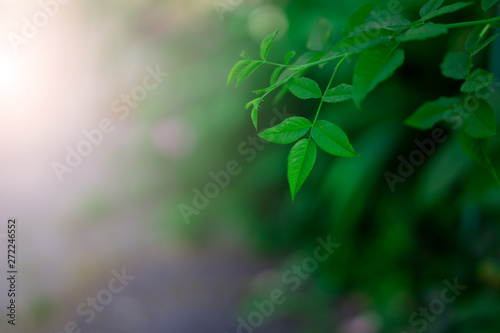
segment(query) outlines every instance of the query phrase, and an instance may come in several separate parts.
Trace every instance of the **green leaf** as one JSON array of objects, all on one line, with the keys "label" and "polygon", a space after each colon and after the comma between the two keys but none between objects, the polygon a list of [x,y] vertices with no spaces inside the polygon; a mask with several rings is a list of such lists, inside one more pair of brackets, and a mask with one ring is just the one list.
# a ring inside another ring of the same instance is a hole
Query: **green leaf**
[{"label": "green leaf", "polygon": [[255,129],[258,130],[258,111],[259,105],[257,104],[256,103],[252,109],[251,116],[252,122],[254,126]]},{"label": "green leaf", "polygon": [[469,62],[470,56],[464,53],[460,52],[449,52],[445,57],[444,61],[440,65],[443,76],[454,79],[459,80],[465,79],[467,77],[468,73]]},{"label": "green leaf", "polygon": [[342,35],[345,37],[349,35],[357,27],[364,23],[366,19],[367,19],[378,4],[376,1],[371,3],[367,3],[361,6],[352,14],[349,17],[346,24],[343,29]]},{"label": "green leaf", "polygon": [[472,137],[466,133],[462,128],[459,132],[459,141],[461,146],[463,150],[470,158],[479,163],[484,165],[488,165],[487,159],[488,161],[487,152],[487,145],[488,139],[482,138],[476,138]]},{"label": "green leaf", "polygon": [[313,141],[308,139],[300,139],[292,148],[288,157],[288,169],[287,173],[292,199],[293,200],[312,169],[314,165],[316,157],[316,147]]},{"label": "green leaf", "polygon": [[312,125],[308,119],[301,117],[291,117],[286,119],[281,123],[271,128],[267,129],[259,134],[260,137],[268,141],[279,144],[288,144],[294,142],[299,139],[308,132]]},{"label": "green leaf", "polygon": [[268,91],[269,87],[267,88],[256,90],[255,90],[252,92],[258,95],[264,93]]},{"label": "green leaf", "polygon": [[[294,66],[299,66],[316,61],[322,56],[322,54],[317,52],[308,52],[304,54],[303,54],[296,59],[292,62],[291,66],[296,67]],[[290,78],[292,76],[296,76],[297,74],[297,70],[293,70],[289,68],[285,68],[278,77],[277,82]]]},{"label": "green leaf", "polygon": [[478,53],[485,48],[497,38],[500,34],[495,34],[479,45],[477,47],[471,54],[472,56]]},{"label": "green leaf", "polygon": [[295,51],[289,51],[286,55],[284,59],[285,66],[286,65],[288,65],[290,61],[295,55],[296,54]]},{"label": "green leaf", "polygon": [[308,78],[300,77],[302,78],[295,78],[291,80],[288,84],[291,93],[297,97],[301,99],[319,98],[323,97],[322,96],[321,90],[316,82]]},{"label": "green leaf", "polygon": [[258,127],[258,111],[259,105],[262,101],[264,99],[260,98],[257,98],[247,103],[246,106],[247,109],[252,106],[251,118],[254,126],[257,131]]},{"label": "green leaf", "polygon": [[243,69],[242,69],[238,76],[238,79],[236,85],[237,86],[240,84],[257,69],[262,65],[262,62],[260,61],[252,61]]},{"label": "green leaf", "polygon": [[343,84],[341,84],[338,86],[328,90],[323,98],[324,103],[325,102],[332,103],[336,103],[346,101],[353,99],[352,89],[352,85]]},{"label": "green leaf", "polygon": [[464,129],[467,134],[473,137],[478,138],[486,138],[492,136],[496,134],[496,128],[495,115],[494,111],[489,104],[485,101],[477,100],[479,104],[470,110],[466,107],[464,107],[466,112],[462,112],[461,116],[464,121]]},{"label": "green leaf", "polygon": [[471,74],[463,84],[460,90],[465,93],[469,93],[478,91],[486,87],[491,84],[494,80],[494,75],[483,69],[479,68],[474,70]]},{"label": "green leaf", "polygon": [[476,25],[471,31],[466,41],[465,48],[466,52],[472,53],[479,42],[480,40],[480,34],[481,34],[484,27],[479,25]]},{"label": "green leaf", "polygon": [[373,20],[369,20],[355,28],[348,36],[352,36],[357,35],[361,33],[371,34],[376,31],[381,29],[385,29],[394,32],[400,32],[408,29],[411,25],[411,21],[400,15],[384,16],[383,19],[377,14],[373,15]]},{"label": "green leaf", "polygon": [[439,16],[457,11],[466,7],[470,6],[474,2],[466,2],[468,3],[462,2],[458,2],[456,3],[442,7],[436,10],[429,13],[420,19],[421,22],[426,21],[432,18],[438,17]]},{"label": "green leaf", "polygon": [[346,134],[342,129],[335,125],[327,121],[317,121],[312,129],[312,136],[317,145],[322,149],[328,153],[336,156],[347,157],[356,157],[358,156],[355,152]]},{"label": "green leaf", "polygon": [[277,30],[272,34],[263,39],[262,43],[261,41],[260,51],[260,55],[263,61],[267,60],[267,58],[269,51],[276,36],[278,32],[278,30]]},{"label": "green leaf", "polygon": [[428,38],[432,38],[447,33],[448,29],[444,25],[431,23],[426,23],[419,26],[408,30],[403,34],[397,38],[398,41],[403,42],[411,41],[416,40],[424,40]]},{"label": "green leaf", "polygon": [[278,77],[282,69],[282,67],[277,67],[273,72],[270,79],[270,84],[271,86],[275,84]]},{"label": "green leaf", "polygon": [[354,33],[346,37],[341,40],[335,45],[334,50],[344,53],[360,52],[366,49],[388,41],[397,33],[393,29],[381,28],[379,29],[361,31]]},{"label": "green leaf", "polygon": [[395,29],[401,28],[402,29],[406,29],[411,25],[411,21],[400,15],[394,15],[389,17],[385,20],[379,23],[384,27],[387,27]]},{"label": "green leaf", "polygon": [[391,76],[397,68],[403,64],[404,60],[404,50],[391,48],[384,46],[368,49],[361,53],[354,71],[353,88],[354,101],[358,108],[369,92],[373,90],[377,85]]},{"label": "green leaf", "polygon": [[500,0],[482,0],[482,8],[485,12],[489,10],[488,9],[495,5]]},{"label": "green leaf", "polygon": [[322,52],[327,50],[332,30],[332,26],[330,22],[324,18],[320,18],[316,23],[310,35],[306,46],[309,50]]},{"label": "green leaf", "polygon": [[462,108],[461,99],[456,97],[450,98],[446,97],[442,97],[437,100],[426,102],[421,106],[409,117],[405,120],[405,124],[409,126],[423,130],[431,128],[438,122],[444,119],[444,114],[451,110],[457,110]]},{"label": "green leaf", "polygon": [[498,184],[500,185],[500,181],[498,175],[491,162],[488,156],[488,139],[480,138],[476,138],[469,136],[463,129],[459,133],[459,141],[463,151],[473,160],[489,169]]},{"label": "green leaf", "polygon": [[251,60],[243,60],[236,63],[230,72],[228,76],[227,85],[228,85],[237,78],[240,74],[251,62]]},{"label": "green leaf", "polygon": [[444,2],[444,0],[431,0],[426,3],[426,4],[422,6],[419,13],[420,15],[420,17],[424,17],[430,13],[436,11]]}]

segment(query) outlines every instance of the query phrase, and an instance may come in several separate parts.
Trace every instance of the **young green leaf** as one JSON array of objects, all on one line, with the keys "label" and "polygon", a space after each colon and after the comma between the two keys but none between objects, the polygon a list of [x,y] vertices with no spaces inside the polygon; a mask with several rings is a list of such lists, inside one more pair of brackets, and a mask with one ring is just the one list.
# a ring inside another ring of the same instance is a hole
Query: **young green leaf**
[{"label": "young green leaf", "polygon": [[468,74],[469,58],[471,58],[467,54],[460,52],[449,52],[445,57],[444,61],[440,65],[443,76],[450,78],[456,79],[457,80],[461,80],[466,78]]},{"label": "young green leaf", "polygon": [[436,11],[444,2],[444,0],[431,0],[429,1],[421,7],[420,12],[419,10],[420,17],[424,17],[430,13]]},{"label": "young green leaf", "polygon": [[328,48],[329,41],[331,34],[332,30],[332,26],[330,22],[324,18],[320,18],[316,23],[310,35],[306,46],[309,50],[323,52]]},{"label": "young green leaf", "polygon": [[488,11],[488,9],[495,5],[500,0],[482,0],[482,8],[484,12]]},{"label": "young green leaf", "polygon": [[[292,62],[291,67],[296,67],[319,60],[321,58],[322,54],[323,53],[313,52],[305,52],[307,53],[303,54],[293,61]],[[289,79],[290,77],[298,75],[297,74],[297,69],[285,68],[286,69],[282,70],[277,80],[278,83],[283,80]]]},{"label": "young green leaf", "polygon": [[238,76],[237,82],[236,85],[237,86],[240,84],[257,69],[262,65],[262,62],[260,61],[252,61],[243,69],[242,69]]},{"label": "young green leaf", "polygon": [[481,37],[480,36],[484,27],[479,25],[476,25],[471,31],[466,41],[465,48],[465,49],[468,53],[472,53],[473,52],[480,41]]},{"label": "young green leaf", "polygon": [[255,129],[258,130],[258,111],[259,105],[257,104],[253,106],[251,114],[252,123],[253,123]]},{"label": "young green leaf", "polygon": [[240,74],[251,62],[251,60],[243,60],[236,63],[230,72],[228,76],[227,85],[228,85],[237,78]]},{"label": "young green leaf", "polygon": [[278,30],[277,30],[272,34],[270,35],[263,39],[263,40],[260,47],[260,55],[263,61],[267,60],[267,58],[269,51],[276,36],[278,32]]},{"label": "young green leaf", "polygon": [[376,1],[371,3],[367,3],[359,7],[354,13],[350,15],[345,26],[344,26],[342,34],[344,37],[348,36],[357,27],[364,23],[378,4]]},{"label": "young green leaf", "polygon": [[373,90],[377,85],[391,76],[397,68],[403,64],[404,60],[404,50],[391,48],[384,46],[368,49],[361,53],[354,71],[353,88],[354,101],[358,108],[369,92]]},{"label": "young green leaf", "polygon": [[249,60],[252,60],[248,54],[244,51],[242,51],[240,55],[240,56]]},{"label": "young green leaf", "polygon": [[485,48],[497,38],[500,34],[495,34],[479,45],[475,49],[471,54],[473,56],[475,55]]},{"label": "young green leaf", "polygon": [[478,101],[479,104],[475,110],[466,110],[466,112],[461,115],[465,122],[464,129],[467,134],[473,137],[478,138],[486,138],[492,136],[496,134],[496,128],[495,115],[494,111],[489,104],[485,101]]},{"label": "young green leaf", "polygon": [[431,23],[426,23],[415,28],[410,29],[397,38],[398,41],[403,42],[411,41],[416,40],[424,40],[428,38],[432,38],[447,33],[448,29],[444,25]]},{"label": "young green leaf", "polygon": [[273,72],[270,79],[270,84],[271,86],[275,84],[278,77],[282,69],[282,67],[277,67]]},{"label": "young green leaf", "polygon": [[295,55],[295,51],[289,51],[286,55],[284,59],[285,66],[286,65],[288,65],[290,61]]},{"label": "young green leaf", "polygon": [[257,98],[247,103],[246,106],[247,109],[252,106],[251,118],[254,126],[257,131],[258,125],[258,113],[259,105],[262,101],[264,99],[260,98]]},{"label": "young green leaf", "polygon": [[321,90],[316,82],[308,78],[300,77],[302,78],[295,78],[291,80],[288,84],[291,93],[297,97],[301,99],[321,98],[322,94]]},{"label": "young green leaf", "polygon": [[344,84],[340,84],[339,86],[332,88],[328,90],[323,98],[324,103],[325,102],[332,103],[336,103],[351,100],[353,97],[352,90],[352,86],[350,85]]},{"label": "young green leaf", "polygon": [[311,171],[314,165],[316,157],[316,147],[313,141],[308,139],[300,139],[292,148],[288,157],[288,162],[287,173],[292,199],[293,200],[302,185]]},{"label": "young green leaf", "polygon": [[279,144],[288,144],[294,142],[299,139],[308,132],[312,125],[308,119],[301,117],[291,117],[286,119],[281,123],[271,128],[267,129],[259,134],[260,137],[268,141]]},{"label": "young green leaf", "polygon": [[257,90],[254,90],[253,93],[258,94],[256,95],[262,94],[268,91],[269,87],[261,89]]},{"label": "young green leaf", "polygon": [[458,110],[462,108],[461,99],[456,97],[450,98],[446,97],[442,97],[437,100],[426,102],[421,106],[409,117],[405,120],[405,124],[409,126],[423,130],[431,128],[438,122],[445,119],[444,118],[445,113],[451,110]]},{"label": "young green leaf", "polygon": [[479,68],[474,70],[471,74],[463,84],[460,90],[465,93],[469,93],[478,91],[486,87],[491,84],[494,80],[494,75],[483,69]]},{"label": "young green leaf", "polygon": [[317,145],[325,151],[330,154],[335,156],[348,157],[354,157],[358,156],[351,145],[348,138],[346,134],[342,129],[335,125],[327,121],[320,120],[316,122],[311,130],[312,132],[312,136]]},{"label": "young green leaf", "polygon": [[446,6],[440,8],[436,10],[429,13],[420,19],[419,21],[423,22],[428,20],[439,16],[457,11],[469,6],[474,3],[472,2],[456,2],[456,3]]}]

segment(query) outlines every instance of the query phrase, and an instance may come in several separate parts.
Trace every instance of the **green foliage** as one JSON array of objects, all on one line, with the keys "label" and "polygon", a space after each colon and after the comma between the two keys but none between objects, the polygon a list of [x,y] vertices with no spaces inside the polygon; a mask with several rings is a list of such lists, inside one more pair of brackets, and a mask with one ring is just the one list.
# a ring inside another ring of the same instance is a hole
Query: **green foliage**
[{"label": "green foliage", "polygon": [[434,12],[441,7],[444,2],[444,0],[431,0],[422,6],[419,12],[421,18],[422,18],[428,15],[429,13]]},{"label": "green foliage", "polygon": [[280,124],[274,127],[268,129],[260,133],[259,136],[264,139],[271,142],[281,144],[287,144],[292,143],[296,141],[309,131],[312,125],[308,119],[301,117],[290,117],[285,120]]},{"label": "green foliage", "polygon": [[283,67],[277,67],[273,72],[270,79],[270,84],[271,86],[275,84],[278,77],[281,72],[281,71]]},{"label": "green foliage", "polygon": [[288,172],[287,172],[292,198],[294,201],[295,196],[307,177],[310,173],[314,165],[316,157],[316,145],[310,140],[306,139],[302,139],[293,146],[288,157]]},{"label": "green foliage", "polygon": [[492,36],[485,41],[478,45],[471,54],[471,55],[475,55],[476,54],[485,48],[495,40],[500,34],[496,34]]},{"label": "green foliage", "polygon": [[396,39],[401,42],[406,42],[416,40],[424,40],[430,38],[436,37],[440,35],[447,34],[448,30],[445,25],[430,23],[426,23],[410,29]]},{"label": "green foliage", "polygon": [[497,3],[498,3],[499,0],[482,0],[482,8],[486,13],[486,11]]},{"label": "green foliage", "polygon": [[236,63],[236,64],[232,69],[228,77],[227,85],[228,85],[233,81],[238,78],[244,69],[246,69],[251,62],[251,60],[243,60]]},{"label": "green foliage", "polygon": [[466,133],[472,137],[477,138],[486,138],[492,136],[496,134],[496,125],[494,111],[488,103],[484,101],[478,101],[479,105],[474,110],[470,110],[466,113],[463,116],[465,124],[464,129]]},{"label": "green foliage", "polygon": [[488,140],[484,138],[479,138],[470,136],[464,129],[459,132],[459,141],[462,148],[465,153],[472,159],[483,166],[489,169],[493,175],[498,184],[500,184],[500,181],[488,155]]},{"label": "green foliage", "polygon": [[[473,4],[473,2],[459,2],[443,7],[442,7],[438,9],[432,10],[427,14],[420,19],[420,21],[426,21],[433,18],[447,14],[455,12],[469,6]],[[430,1],[433,2],[435,1]]]},{"label": "green foliage", "polygon": [[263,61],[267,60],[267,57],[273,42],[278,32],[278,30],[276,30],[273,34],[267,37],[262,41],[261,45],[261,49],[260,54]]},{"label": "green foliage", "polygon": [[470,58],[467,54],[460,52],[451,52],[446,55],[444,60],[441,64],[441,69],[443,76],[454,79],[459,80],[465,79],[467,77],[469,69],[469,58]]},{"label": "green foliage", "polygon": [[327,121],[321,120],[323,121],[317,121],[312,129],[312,137],[318,146],[326,152],[335,156],[348,157],[354,157],[358,156],[351,145],[347,136],[344,131],[337,126]]},{"label": "green foliage", "polygon": [[373,1],[372,3],[368,3],[363,5],[349,17],[345,26],[343,30],[343,37],[348,36],[357,27],[364,23],[366,19],[370,16],[371,12],[377,7],[378,3]]},{"label": "green foliage", "polygon": [[328,90],[323,98],[324,103],[325,102],[332,103],[336,103],[346,101],[353,100],[352,86],[347,84],[342,83],[342,84]]},{"label": "green foliage", "polygon": [[284,64],[287,65],[288,65],[290,61],[295,55],[295,51],[289,51],[285,57],[284,60]]},{"label": "green foliage", "polygon": [[[280,144],[288,144],[299,140],[291,149],[288,160],[288,178],[292,200],[311,171],[316,157],[316,145],[329,154],[341,157],[358,157],[344,131],[337,125],[318,118],[324,103],[338,103],[352,100],[360,110],[363,102],[381,83],[389,79],[406,60],[402,45],[407,42],[420,42],[447,34],[451,29],[475,26],[468,38],[464,52],[449,52],[440,65],[443,77],[464,81],[457,96],[443,97],[422,104],[405,122],[409,126],[424,130],[431,128],[441,121],[452,117],[460,119],[461,130],[460,141],[464,151],[476,161],[485,161],[486,148],[486,138],[496,134],[496,124],[493,110],[487,102],[469,95],[488,87],[493,81],[493,75],[481,68],[474,68],[473,57],[499,36],[486,37],[490,28],[500,18],[486,19],[478,21],[441,24],[429,21],[435,18],[461,10],[472,5],[472,2],[458,2],[443,6],[444,0],[430,0],[420,8],[420,19],[412,22],[400,15],[394,15],[382,21],[373,13],[377,3],[365,3],[348,18],[342,32],[342,38],[331,47],[332,24],[325,19],[318,20],[307,42],[307,48],[312,51],[301,56],[292,64],[295,52],[291,51],[286,54],[283,63],[267,62],[269,52],[278,31],[263,39],[260,49],[261,60],[254,60],[245,53],[241,54],[245,59],[237,63],[229,73],[228,84],[236,80],[236,85],[240,84],[257,69],[263,65],[274,66],[268,87],[254,91],[260,97],[248,103],[246,107],[252,107],[251,119],[257,129],[258,108],[265,97],[278,90],[275,101],[279,100],[288,92],[302,100],[318,100],[318,108],[313,121],[300,117],[290,117],[278,125],[263,131],[259,134],[263,139]],[[323,90],[315,80],[302,76],[316,65],[323,69],[329,63],[336,64],[328,84]],[[338,69],[346,59],[357,57],[352,77],[352,83],[341,82],[332,87]],[[499,1],[482,1],[482,9],[486,11]],[[309,132],[309,138],[301,138]]]},{"label": "green foliage", "polygon": [[404,61],[404,51],[395,47],[379,46],[381,47],[371,48],[362,53],[359,58],[354,72],[353,85],[353,90],[354,100],[357,106],[360,107],[361,103],[367,95],[370,92],[379,84],[390,77],[398,67],[402,65]]},{"label": "green foliage", "polygon": [[288,87],[291,93],[298,98],[303,99],[319,98],[323,96],[321,90],[316,82],[308,78],[301,77],[301,78],[292,79],[288,84]]},{"label": "green foliage", "polygon": [[437,100],[426,102],[414,112],[411,116],[406,119],[405,123],[410,126],[423,130],[430,129],[437,123],[442,120],[444,120],[444,116],[447,112],[461,109],[461,99],[456,97],[449,98],[445,97],[442,97]]},{"label": "green foliage", "polygon": [[465,93],[469,93],[478,91],[484,88],[493,83],[494,79],[493,74],[486,71],[480,68],[478,68],[471,73],[461,87],[461,91]]}]

